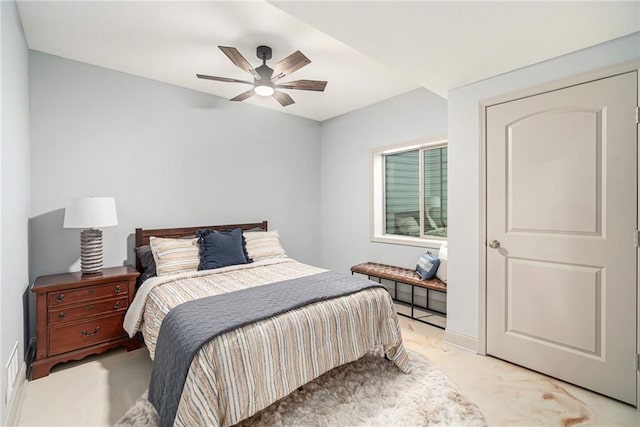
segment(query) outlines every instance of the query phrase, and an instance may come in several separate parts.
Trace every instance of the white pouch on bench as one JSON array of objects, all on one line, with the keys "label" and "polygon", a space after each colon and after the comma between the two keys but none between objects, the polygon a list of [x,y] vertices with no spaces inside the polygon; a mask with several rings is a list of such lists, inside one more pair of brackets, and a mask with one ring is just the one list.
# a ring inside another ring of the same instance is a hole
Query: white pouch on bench
[{"label": "white pouch on bench", "polygon": [[447,269],[448,251],[447,242],[443,242],[439,250],[438,257],[440,260],[440,264],[438,269],[436,272],[436,277],[442,281],[446,283],[447,281]]}]

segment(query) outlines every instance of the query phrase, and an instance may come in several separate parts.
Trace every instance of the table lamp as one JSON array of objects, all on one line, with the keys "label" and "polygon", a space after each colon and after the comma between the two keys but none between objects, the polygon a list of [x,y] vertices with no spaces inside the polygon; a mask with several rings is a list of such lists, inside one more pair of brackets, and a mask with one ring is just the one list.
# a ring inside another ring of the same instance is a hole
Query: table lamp
[{"label": "table lamp", "polygon": [[80,228],[85,229],[81,232],[80,239],[81,263],[81,270],[83,274],[97,274],[102,272],[103,260],[103,254],[102,231],[96,228],[102,227],[113,226],[118,224],[115,200],[113,197],[83,197],[72,199],[68,204],[65,210],[64,223],[63,228]]}]

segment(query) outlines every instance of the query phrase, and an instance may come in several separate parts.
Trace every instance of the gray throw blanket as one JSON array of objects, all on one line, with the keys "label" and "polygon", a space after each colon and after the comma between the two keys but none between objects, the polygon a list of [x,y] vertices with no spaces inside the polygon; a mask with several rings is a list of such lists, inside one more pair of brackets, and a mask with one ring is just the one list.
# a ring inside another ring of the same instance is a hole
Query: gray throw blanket
[{"label": "gray throw blanket", "polygon": [[297,308],[317,302],[355,293],[365,289],[383,286],[365,278],[344,275],[333,272],[325,272],[314,275],[245,289],[237,291],[190,301],[177,306],[166,315],[161,325],[156,347],[148,398],[159,413],[159,427],[165,427],[173,425],[181,395],[192,360],[199,349],[210,340],[217,336],[251,323],[257,322]]}]

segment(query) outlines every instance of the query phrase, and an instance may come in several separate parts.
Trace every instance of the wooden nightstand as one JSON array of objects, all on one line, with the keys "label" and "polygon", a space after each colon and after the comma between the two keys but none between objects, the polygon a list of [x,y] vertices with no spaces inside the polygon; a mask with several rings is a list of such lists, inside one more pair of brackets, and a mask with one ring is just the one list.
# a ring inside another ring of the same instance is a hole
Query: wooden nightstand
[{"label": "wooden nightstand", "polygon": [[37,278],[30,291],[37,293],[37,347],[35,360],[32,364],[32,380],[48,375],[51,368],[57,363],[82,359],[88,355],[100,353],[116,347],[123,346],[130,350],[139,348],[140,343],[137,337],[130,339],[123,328],[124,315],[134,296],[136,279],[139,274],[133,267],[122,267],[105,268],[101,274],[83,275],[79,272],[42,276]]}]

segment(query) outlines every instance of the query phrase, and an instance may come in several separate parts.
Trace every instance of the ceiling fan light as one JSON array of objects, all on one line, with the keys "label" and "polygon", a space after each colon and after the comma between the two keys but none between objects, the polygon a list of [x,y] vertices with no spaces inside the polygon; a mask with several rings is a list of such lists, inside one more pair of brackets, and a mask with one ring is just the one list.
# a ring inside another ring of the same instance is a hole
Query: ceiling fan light
[{"label": "ceiling fan light", "polygon": [[271,96],[275,93],[275,89],[271,86],[267,85],[259,85],[254,88],[255,93],[260,96]]}]

